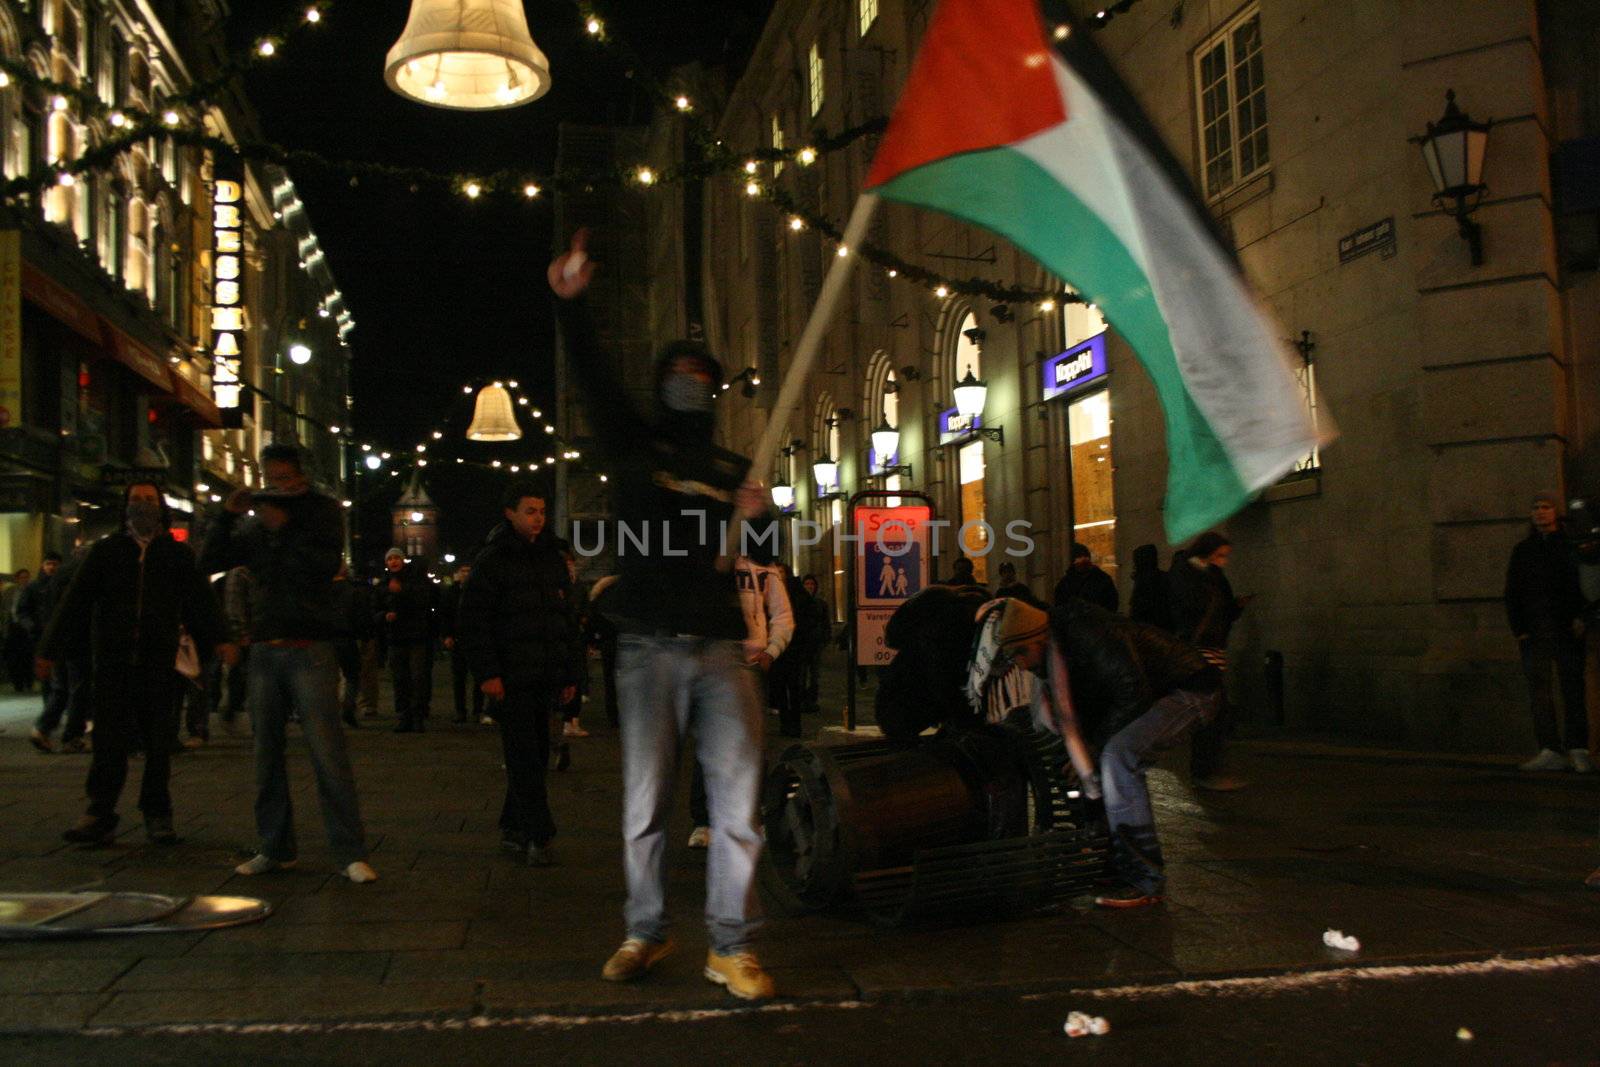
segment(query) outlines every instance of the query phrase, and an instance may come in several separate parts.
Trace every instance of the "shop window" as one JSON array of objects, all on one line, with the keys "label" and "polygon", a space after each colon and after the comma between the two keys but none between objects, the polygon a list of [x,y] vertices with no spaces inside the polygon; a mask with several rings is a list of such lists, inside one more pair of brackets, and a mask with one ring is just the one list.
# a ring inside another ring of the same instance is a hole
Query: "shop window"
[{"label": "shop window", "polygon": [[1268,127],[1259,12],[1252,7],[1239,15],[1197,50],[1194,63],[1195,95],[1197,101],[1202,169],[1207,196],[1218,196],[1265,170],[1269,163]]},{"label": "shop window", "polygon": [[954,378],[952,384],[961,381],[969,371],[976,378],[982,379],[981,352],[980,346],[966,333],[978,326],[976,315],[969,312],[962,318],[957,335],[954,362]]},{"label": "shop window", "polygon": [[1071,468],[1073,540],[1089,548],[1094,562],[1114,578],[1116,574],[1115,538],[1116,526],[1109,391],[1103,389],[1071,402],[1068,409],[1068,425]]},{"label": "shop window", "polygon": [[958,453],[958,465],[960,488],[960,513],[962,525],[959,540],[962,554],[971,559],[976,580],[980,583],[987,582],[987,559],[989,540],[987,528],[983,524],[986,520],[985,477],[986,472],[982,438],[961,446]]},{"label": "shop window", "polygon": [[[1315,364],[1308,351],[1296,369],[1296,378],[1301,388],[1302,399],[1306,407],[1314,433],[1318,430],[1318,399],[1315,372]],[[1320,448],[1314,444],[1309,452],[1295,466],[1285,480],[1291,480],[1315,474],[1320,471]]]}]

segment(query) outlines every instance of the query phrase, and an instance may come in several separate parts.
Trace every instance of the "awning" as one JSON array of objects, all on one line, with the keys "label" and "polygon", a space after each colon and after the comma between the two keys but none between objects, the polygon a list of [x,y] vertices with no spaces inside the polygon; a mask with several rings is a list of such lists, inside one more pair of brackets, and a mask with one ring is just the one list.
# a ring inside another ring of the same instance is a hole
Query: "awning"
[{"label": "awning", "polygon": [[164,392],[173,394],[173,377],[165,361],[153,351],[107,321],[102,320],[105,332],[106,345],[118,361]]},{"label": "awning", "polygon": [[25,296],[75,332],[96,345],[104,344],[101,316],[79,297],[24,261],[21,282],[22,291]]},{"label": "awning", "polygon": [[190,381],[182,373],[172,372],[171,379],[174,387],[173,398],[175,402],[189,409],[201,423],[210,428],[223,428],[224,424],[221,413],[216,404],[203,388]]}]

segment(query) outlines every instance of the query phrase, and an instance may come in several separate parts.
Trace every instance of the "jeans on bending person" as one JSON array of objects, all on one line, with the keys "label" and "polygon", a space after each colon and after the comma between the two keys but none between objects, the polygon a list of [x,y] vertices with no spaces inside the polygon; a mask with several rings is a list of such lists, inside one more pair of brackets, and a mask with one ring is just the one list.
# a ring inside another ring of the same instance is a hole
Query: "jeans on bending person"
[{"label": "jeans on bending person", "polygon": [[286,728],[291,708],[297,712],[312,762],[324,824],[335,863],[340,868],[368,858],[354,779],[342,731],[337,691],[338,668],[331,642],[268,643],[253,646],[250,667],[250,706],[255,717],[256,819],[262,854],[281,863],[298,857],[286,761]]},{"label": "jeans on bending person", "polygon": [[762,720],[755,669],[746,664],[741,641],[674,636],[647,637],[624,634],[619,641],[618,677],[624,776],[623,842],[628,899],[625,911],[628,936],[655,943],[665,940],[668,925],[665,900],[666,829],[683,739],[692,732],[709,793],[711,837],[707,861],[706,920],[712,950],[723,955],[747,949],[761,920],[755,878],[763,843],[758,824],[758,799],[762,770]]},{"label": "jeans on bending person", "polygon": [[68,658],[56,664],[43,686],[44,706],[35,727],[48,738],[65,717],[61,740],[65,744],[79,740],[85,735],[89,717],[90,664],[87,660]]},{"label": "jeans on bending person", "polygon": [[1191,730],[1214,719],[1222,697],[1222,690],[1196,691],[1177,689],[1161,697],[1145,713],[1114,735],[1106,744],[1099,759],[1106,814],[1112,841],[1112,866],[1123,882],[1149,895],[1160,895],[1164,889],[1163,863],[1145,776],[1156,754],[1179,744]]}]

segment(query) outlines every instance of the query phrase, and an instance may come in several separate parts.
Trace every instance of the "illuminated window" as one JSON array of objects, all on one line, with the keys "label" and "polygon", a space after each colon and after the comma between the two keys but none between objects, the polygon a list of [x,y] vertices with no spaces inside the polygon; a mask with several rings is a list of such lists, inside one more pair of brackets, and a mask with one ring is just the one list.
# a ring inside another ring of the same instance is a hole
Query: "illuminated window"
[{"label": "illuminated window", "polygon": [[824,66],[817,41],[813,42],[810,48],[808,58],[808,86],[810,115],[814,117],[821,112],[824,102]]},{"label": "illuminated window", "polygon": [[[782,126],[778,115],[773,115],[771,119],[770,142],[773,149],[780,152],[785,148],[785,141]],[[773,174],[775,178],[782,173],[784,163],[780,160],[774,163]]]},{"label": "illuminated window", "polygon": [[1218,195],[1265,170],[1269,162],[1267,111],[1259,13],[1253,8],[1243,12],[1196,51],[1194,70],[1202,163],[1207,195]]},{"label": "illuminated window", "polygon": [[859,0],[858,10],[859,14],[859,34],[864,37],[877,18],[879,5],[878,0]]}]

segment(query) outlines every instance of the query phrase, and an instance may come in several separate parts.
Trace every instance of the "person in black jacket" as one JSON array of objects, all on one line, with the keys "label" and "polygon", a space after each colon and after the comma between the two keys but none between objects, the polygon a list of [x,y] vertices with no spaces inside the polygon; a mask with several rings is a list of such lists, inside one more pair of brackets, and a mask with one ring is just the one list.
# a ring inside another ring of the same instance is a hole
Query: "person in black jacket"
[{"label": "person in black jacket", "polygon": [[[1176,555],[1167,579],[1174,633],[1198,648],[1203,656],[1225,675],[1228,665],[1227,647],[1232,628],[1252,598],[1236,597],[1224,571],[1232,556],[1232,543],[1220,533],[1208,532],[1197,537],[1187,550]],[[1190,760],[1191,782],[1196,788],[1213,791],[1231,791],[1246,787],[1247,781],[1224,771],[1225,742],[1232,725],[1232,710],[1225,695],[1218,715],[1195,733]]]},{"label": "person in black jacket", "polygon": [[1154,544],[1145,544],[1135,548],[1132,555],[1133,574],[1128,609],[1129,617],[1134,621],[1156,626],[1169,631],[1174,629],[1171,606],[1168,575],[1160,568],[1158,550]]},{"label": "person in black jacket", "polygon": [[334,599],[335,613],[342,629],[333,642],[341,676],[341,717],[346,726],[355,730],[359,725],[356,713],[361,680],[362,660],[361,643],[370,638],[373,627],[371,601],[367,585],[353,578],[347,564],[341,564],[334,581]]},{"label": "person in black jacket", "polygon": [[1091,550],[1085,545],[1075,542],[1072,547],[1071,564],[1067,572],[1059,581],[1054,592],[1054,602],[1058,607],[1074,597],[1082,598],[1110,612],[1118,611],[1118,595],[1115,582],[1106,572],[1094,563]]},{"label": "person in black jacket", "polygon": [[186,628],[201,652],[215,652],[225,662],[236,658],[237,649],[226,641],[226,629],[220,610],[190,547],[173,540],[167,528],[167,511],[159,486],[152,483],[134,483],[125,490],[123,528],[98,541],[82,559],[38,646],[37,674],[44,679],[69,649],[91,648],[91,697],[94,709],[93,755],[86,785],[89,802],[87,814],[62,836],[74,843],[101,843],[111,840],[118,822],[116,807],[126,780],[130,750],[141,746],[146,754],[139,799],[148,839],[157,844],[175,844],[169,777],[178,676],[175,670],[180,626]]},{"label": "person in black jacket", "polygon": [[384,557],[385,572],[376,600],[375,613],[386,638],[398,722],[395,733],[423,732],[431,698],[431,670],[433,623],[433,587],[419,565],[408,563],[401,549],[391,548]]},{"label": "person in black jacket", "polygon": [[[455,723],[477,722],[483,715],[484,695],[480,686],[473,686],[469,663],[459,643],[459,608],[465,585],[470,576],[471,565],[463,564],[457,568],[451,585],[445,589],[440,599],[438,627],[442,645],[449,655],[452,677],[452,687],[454,702],[454,719]],[[472,690],[472,709],[470,721],[468,717],[467,692],[469,686]]]},{"label": "person in black jacket", "polygon": [[763,723],[755,676],[744,655],[745,623],[737,595],[727,527],[764,509],[763,495],[748,479],[749,460],[714,446],[714,399],[722,368],[703,346],[686,341],[669,344],[658,361],[655,393],[660,409],[649,417],[635,407],[610,368],[581,298],[593,276],[585,231],[578,231],[569,252],[553,261],[546,276],[555,295],[562,340],[611,479],[621,536],[649,539],[616,544],[620,576],[610,608],[619,632],[619,678],[624,780],[624,863],[628,888],[627,938],[602,969],[602,978],[618,981],[639,978],[670,952],[665,911],[665,829],[682,742],[692,732],[710,796],[712,832],[707,871],[708,978],[743,999],[771,998],[774,985],[750,949],[760,916],[754,877],[764,844],[758,822]]},{"label": "person in black jacket", "polygon": [[1041,675],[1056,709],[1070,714],[1095,761],[1112,839],[1112,868],[1120,883],[1095,897],[1101,908],[1132,908],[1160,903],[1164,889],[1163,861],[1145,776],[1155,754],[1179,743],[1193,729],[1215,717],[1221,700],[1222,676],[1193,646],[1153,626],[1136,623],[1075,597],[1046,614],[1016,600],[994,601],[984,611],[1001,611],[1000,654],[983,684],[994,684],[1015,664]]},{"label": "person in black jacket", "polygon": [[1001,563],[998,569],[998,583],[994,593],[994,598],[1016,598],[1041,609],[1046,607],[1027,584],[1019,580],[1015,563],[1008,560]]},{"label": "person in black jacket", "polygon": [[[86,694],[88,663],[84,658],[69,651],[65,662],[58,664],[42,684],[43,709],[30,734],[30,741],[41,753],[54,751],[52,736],[65,714],[66,722],[62,729],[61,744],[67,751],[80,751],[87,745],[84,739],[88,717]],[[63,568],[61,554],[51,551],[44,554],[39,576],[24,589],[14,612],[14,623],[26,634],[29,646],[36,646],[69,585],[71,572]]]},{"label": "person in black jacket", "polygon": [[[1525,771],[1563,770],[1572,765],[1582,770],[1589,765],[1587,719],[1580,617],[1584,607],[1576,559],[1561,523],[1556,495],[1539,492],[1532,501],[1530,532],[1513,549],[1507,570],[1504,599],[1509,626],[1518,644],[1529,692],[1531,713],[1540,752],[1520,768]],[[1565,733],[1558,728],[1552,683],[1552,669],[1561,683]]]},{"label": "person in black jacket", "polygon": [[508,784],[500,818],[503,847],[525,854],[531,866],[548,866],[552,861],[549,845],[556,831],[547,798],[546,774],[550,756],[551,714],[574,696],[582,652],[569,571],[555,541],[546,530],[545,490],[529,483],[515,483],[504,496],[505,522],[491,534],[487,545],[477,557],[462,592],[456,629],[457,645],[464,654],[500,728]]},{"label": "person in black jacket", "polygon": [[[337,502],[311,489],[298,448],[274,443],[263,450],[260,461],[269,490],[253,496],[245,490],[231,494],[207,535],[201,558],[207,574],[245,565],[249,570],[250,631],[249,704],[253,719],[257,792],[255,815],[261,843],[258,855],[234,869],[241,875],[259,875],[294,865],[297,851],[286,766],[286,726],[291,708],[297,713],[313,764],[326,833],[340,873],[356,884],[374,881],[377,875],[369,865],[355,782],[339,720],[338,667],[333,644],[341,631],[333,580],[343,561],[343,513]],[[253,506],[256,518],[246,518]]]}]

